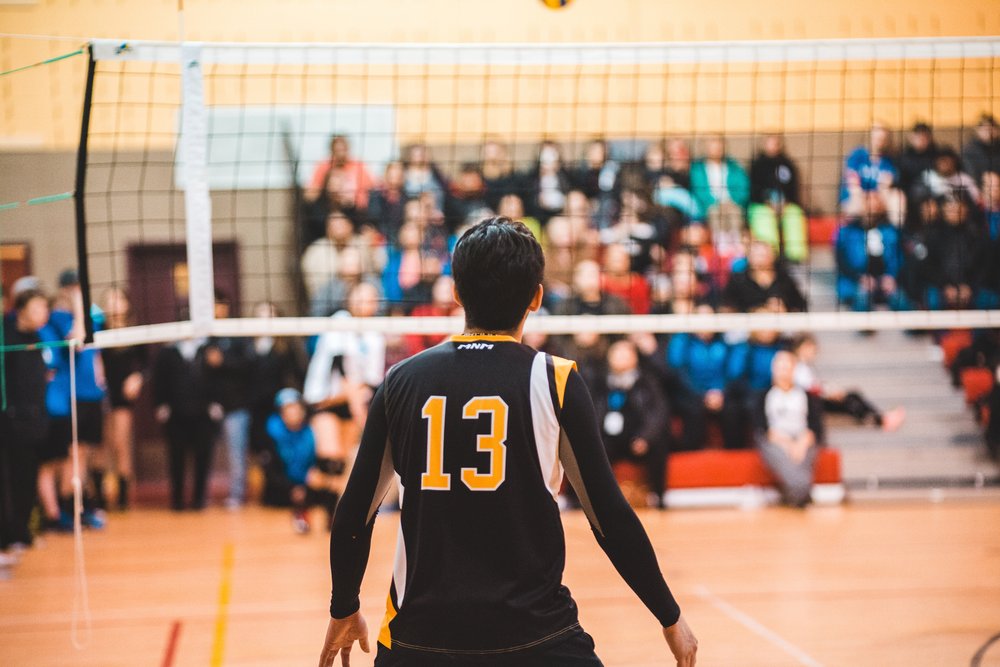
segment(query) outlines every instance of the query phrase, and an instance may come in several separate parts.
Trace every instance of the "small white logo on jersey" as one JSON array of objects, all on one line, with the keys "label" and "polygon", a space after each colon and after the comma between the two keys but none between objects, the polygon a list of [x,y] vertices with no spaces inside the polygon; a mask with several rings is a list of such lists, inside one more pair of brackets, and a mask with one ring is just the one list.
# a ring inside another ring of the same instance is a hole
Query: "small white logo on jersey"
[{"label": "small white logo on jersey", "polygon": [[474,343],[465,343],[458,346],[457,350],[490,350],[494,348],[494,344],[490,343],[472,342]]}]

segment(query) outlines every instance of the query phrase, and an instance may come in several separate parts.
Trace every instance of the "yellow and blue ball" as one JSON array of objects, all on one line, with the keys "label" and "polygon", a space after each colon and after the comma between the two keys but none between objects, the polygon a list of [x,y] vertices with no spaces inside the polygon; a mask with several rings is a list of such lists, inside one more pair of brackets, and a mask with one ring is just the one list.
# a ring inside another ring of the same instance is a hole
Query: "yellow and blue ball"
[{"label": "yellow and blue ball", "polygon": [[556,10],[565,8],[571,4],[572,0],[540,0],[542,3],[544,5],[550,9]]}]

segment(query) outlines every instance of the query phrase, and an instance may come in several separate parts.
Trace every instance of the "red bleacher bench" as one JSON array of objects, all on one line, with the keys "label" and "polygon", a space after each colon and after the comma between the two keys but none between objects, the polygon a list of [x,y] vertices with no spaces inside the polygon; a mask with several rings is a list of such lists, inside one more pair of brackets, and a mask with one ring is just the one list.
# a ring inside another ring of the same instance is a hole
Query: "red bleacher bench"
[{"label": "red bleacher bench", "polygon": [[972,344],[972,331],[967,330],[952,330],[945,333],[941,336],[940,343],[943,355],[943,363],[946,368],[951,367],[959,352]]},{"label": "red bleacher bench", "polygon": [[964,392],[966,402],[970,405],[974,405],[991,391],[993,386],[993,372],[987,368],[967,368],[962,370],[960,377]]},{"label": "red bleacher bench", "polygon": [[839,221],[837,216],[816,216],[808,218],[808,237],[810,245],[830,245],[833,241],[839,225]]}]

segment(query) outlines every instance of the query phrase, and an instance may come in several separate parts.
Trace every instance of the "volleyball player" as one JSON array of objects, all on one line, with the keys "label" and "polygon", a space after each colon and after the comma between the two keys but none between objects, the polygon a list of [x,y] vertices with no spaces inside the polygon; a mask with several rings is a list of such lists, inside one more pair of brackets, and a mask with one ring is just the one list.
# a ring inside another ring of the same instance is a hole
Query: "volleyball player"
[{"label": "volleyball player", "polygon": [[375,663],[379,667],[466,665],[545,667],[600,665],[592,640],[579,624],[576,603],[561,582],[566,546],[556,499],[564,472],[576,491],[598,541],[627,583],[656,617],[678,665],[694,665],[697,643],[661,574],[649,538],[619,490],[603,448],[593,405],[573,362],[541,353],[520,343],[524,320],[541,303],[544,262],[541,248],[523,224],[493,217],[466,231],[456,246],[453,263],[457,299],[466,309],[466,332],[394,366],[375,394],[352,475],[336,515],[331,538],[332,595],[329,626],[319,665],[330,667],[339,653],[346,667],[354,641],[368,652],[368,631],[358,601],[377,508],[397,473],[402,484],[400,529],[395,566]]}]

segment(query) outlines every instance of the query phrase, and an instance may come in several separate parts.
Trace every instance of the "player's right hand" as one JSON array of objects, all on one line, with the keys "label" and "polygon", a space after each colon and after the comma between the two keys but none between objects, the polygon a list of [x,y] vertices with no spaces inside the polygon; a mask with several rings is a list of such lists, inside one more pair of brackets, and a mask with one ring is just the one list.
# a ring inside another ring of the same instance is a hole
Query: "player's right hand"
[{"label": "player's right hand", "polygon": [[319,661],[319,667],[333,667],[338,654],[340,654],[343,667],[350,667],[350,654],[354,642],[358,641],[360,647],[365,653],[369,653],[368,632],[367,624],[359,609],[359,611],[343,619],[330,618],[323,649]]},{"label": "player's right hand", "polygon": [[677,667],[693,667],[696,663],[696,655],[698,642],[682,615],[675,624],[669,627],[663,628],[663,634],[677,662]]}]

